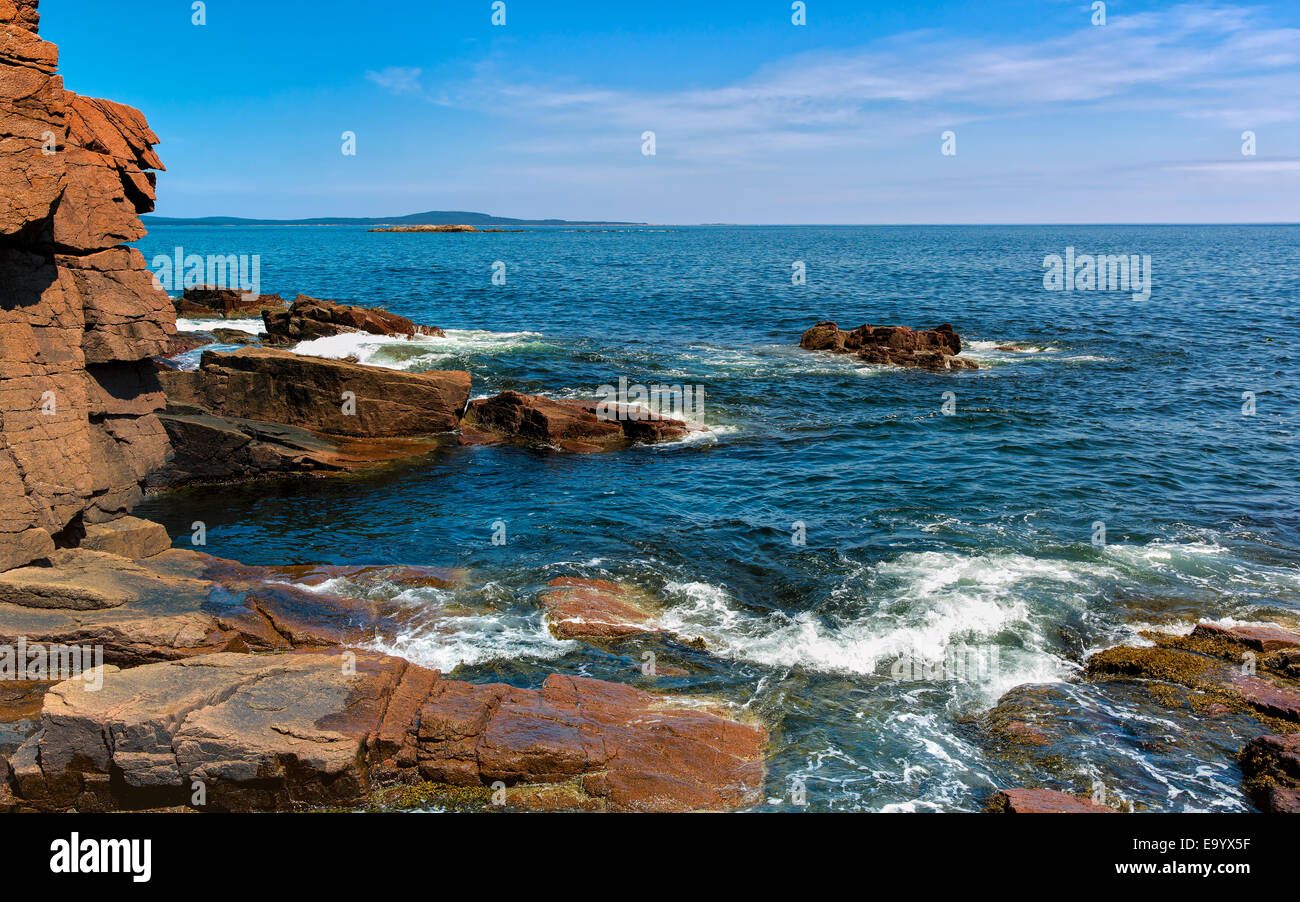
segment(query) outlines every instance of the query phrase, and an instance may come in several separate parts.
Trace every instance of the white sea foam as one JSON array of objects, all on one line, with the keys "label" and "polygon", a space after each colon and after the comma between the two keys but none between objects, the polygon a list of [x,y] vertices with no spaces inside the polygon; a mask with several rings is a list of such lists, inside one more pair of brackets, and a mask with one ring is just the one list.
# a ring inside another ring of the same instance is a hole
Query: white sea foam
[{"label": "white sea foam", "polygon": [[255,335],[265,333],[264,321],[259,318],[235,319],[216,318],[210,319],[196,319],[177,317],[176,326],[178,331],[208,331],[219,328],[232,329],[251,333]]},{"label": "white sea foam", "polygon": [[397,336],[383,336],[366,333],[346,333],[300,342],[292,350],[299,354],[336,359],[355,357],[360,363],[400,370],[420,370],[433,368],[442,360],[469,355],[487,355],[512,352],[529,346],[540,347],[545,345],[538,332],[493,332],[482,330],[446,330],[446,336],[415,335],[409,338]]}]

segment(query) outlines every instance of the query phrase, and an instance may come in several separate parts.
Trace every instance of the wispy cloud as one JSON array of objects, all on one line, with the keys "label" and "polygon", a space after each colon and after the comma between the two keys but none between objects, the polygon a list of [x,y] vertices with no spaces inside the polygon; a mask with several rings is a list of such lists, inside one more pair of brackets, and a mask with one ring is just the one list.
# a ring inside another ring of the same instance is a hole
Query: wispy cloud
[{"label": "wispy cloud", "polygon": [[[806,150],[860,146],[968,122],[1091,108],[1104,111],[1159,110],[1190,119],[1210,119],[1231,127],[1257,127],[1300,117],[1300,29],[1267,26],[1263,13],[1251,8],[1197,4],[1130,16],[1113,15],[1105,27],[1086,26],[1068,35],[1027,44],[945,38],[932,32],[902,35],[855,51],[798,55],[780,60],[735,83],[701,89],[660,92],[603,89],[586,85],[549,84],[528,74],[484,66],[473,80],[447,87],[443,102],[496,113],[595,138],[589,147],[599,147],[602,138],[626,142],[626,134],[649,128],[671,136],[678,152],[701,158],[765,154],[782,149]],[[517,148],[543,153],[550,144],[539,140]],[[555,151],[564,153],[570,142],[560,142]]]},{"label": "wispy cloud", "polygon": [[425,92],[419,80],[423,69],[414,67],[388,67],[378,72],[367,71],[366,78],[393,94],[398,95],[405,95],[422,96]]}]

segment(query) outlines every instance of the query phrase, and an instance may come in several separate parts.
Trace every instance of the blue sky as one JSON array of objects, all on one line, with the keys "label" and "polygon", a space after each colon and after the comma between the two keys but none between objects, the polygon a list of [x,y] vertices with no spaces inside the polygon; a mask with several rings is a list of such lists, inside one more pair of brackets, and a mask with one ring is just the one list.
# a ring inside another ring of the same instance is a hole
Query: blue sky
[{"label": "blue sky", "polygon": [[[1300,221],[1300,3],[1106,3],[1106,25],[1094,26],[1091,0],[978,0],[974,2],[806,0],[807,25],[793,26],[788,0],[737,2],[555,2],[506,0],[506,25],[492,26],[491,0],[352,2],[207,0],[205,26],[191,25],[191,0],[136,0],[129,9],[97,0],[43,0],[41,34],[59,45],[66,87],[138,106],[160,136],[159,215],[287,218],[323,215],[387,216],[433,209],[473,210],[506,216],[663,222],[814,223],[1196,222]],[[941,154],[942,132],[956,132],[956,155]],[[341,153],[343,131],[356,132],[356,156]],[[655,131],[656,155],[643,156],[641,134]],[[1241,154],[1245,129],[1256,134],[1256,156]]]}]

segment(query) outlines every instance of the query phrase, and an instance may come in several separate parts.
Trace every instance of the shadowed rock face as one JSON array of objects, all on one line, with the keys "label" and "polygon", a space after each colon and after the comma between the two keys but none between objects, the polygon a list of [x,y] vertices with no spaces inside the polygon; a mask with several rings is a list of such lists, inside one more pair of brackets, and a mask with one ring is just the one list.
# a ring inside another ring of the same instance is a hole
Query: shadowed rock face
[{"label": "shadowed rock face", "polygon": [[38,12],[33,0],[0,0],[0,571],[41,559],[89,525],[124,515],[140,496],[145,473],[165,460],[168,439],[156,415],[164,403],[149,357],[163,353],[175,329],[170,300],[155,287],[140,252],[122,245],[145,235],[138,214],[154,209],[154,170],[163,168],[151,146],[158,141],[138,111],[114,102],[80,97],[64,90],[57,72],[57,49],[37,36]]},{"label": "shadowed rock face", "polygon": [[361,332],[387,336],[412,337],[419,335],[444,337],[446,333],[435,327],[419,325],[404,317],[379,309],[339,304],[335,302],[299,295],[288,311],[262,313],[265,327],[264,342],[275,345],[288,345],[303,341],[350,332]]},{"label": "shadowed rock face", "polygon": [[800,346],[805,349],[854,354],[867,363],[938,369],[973,369],[978,367],[972,360],[960,357],[961,341],[950,325],[945,323],[933,329],[917,331],[905,326],[881,326],[863,325],[851,331],[840,330],[834,321],[822,321],[802,334]]},{"label": "shadowed rock face", "polygon": [[677,706],[663,696],[598,680],[551,675],[539,690],[442,680],[439,674],[395,658],[370,654],[309,653],[286,655],[214,654],[125,670],[106,668],[101,689],[91,692],[76,678],[52,687],[45,698],[40,730],[10,758],[16,804],[27,808],[95,810],[187,804],[196,779],[205,783],[208,809],[281,810],[317,805],[355,805],[380,781],[432,780],[447,786],[488,786],[502,780],[511,804],[533,807],[634,811],[720,810],[755,804],[762,793],[764,729],[733,721],[714,708]]}]

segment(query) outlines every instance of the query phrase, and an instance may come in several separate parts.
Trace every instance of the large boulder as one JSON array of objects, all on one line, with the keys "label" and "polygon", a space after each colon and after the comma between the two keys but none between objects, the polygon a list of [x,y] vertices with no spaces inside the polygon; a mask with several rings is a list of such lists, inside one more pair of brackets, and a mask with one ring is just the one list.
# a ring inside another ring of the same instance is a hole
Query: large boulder
[{"label": "large boulder", "polygon": [[232,352],[204,351],[198,371],[161,371],[160,376],[169,401],[197,406],[214,415],[300,427],[334,436],[367,437],[415,436],[455,430],[468,401],[472,377],[465,371],[434,371],[413,373],[297,354],[283,350],[251,347]]},{"label": "large boulder", "polygon": [[960,357],[961,341],[949,323],[927,330],[914,330],[905,326],[884,326],[862,325],[851,331],[841,330],[834,321],[820,321],[802,334],[800,344],[803,349],[855,354],[866,363],[938,369],[975,369],[978,365],[969,359]]},{"label": "large boulder", "polygon": [[513,441],[547,446],[567,451],[592,452],[623,446],[630,442],[654,442],[682,438],[690,431],[684,422],[666,417],[634,415],[623,409],[613,418],[603,414],[597,403],[573,400],[556,400],[507,390],[495,396],[470,402],[462,428],[462,444],[488,444],[501,441]]},{"label": "large boulder", "polygon": [[[378,779],[410,782],[421,778],[454,787],[488,787],[499,780],[522,805],[622,811],[719,810],[750,806],[761,799],[765,729],[731,719],[720,709],[698,704],[679,706],[666,697],[599,680],[551,675],[539,690],[442,680],[438,674],[396,658],[366,653],[333,652],[271,655],[214,654],[123,670],[106,667],[98,691],[79,678],[55,685],[45,697],[40,730],[11,757],[13,791],[20,805],[43,810],[97,810],[184,804],[214,810],[273,810],[362,804]],[[196,786],[205,797],[202,807],[194,804]],[[537,785],[552,791],[540,794],[527,791]]]},{"label": "large boulder", "polygon": [[419,335],[444,337],[446,333],[435,327],[419,325],[404,317],[379,309],[341,304],[300,294],[288,310],[279,312],[268,311],[262,314],[265,327],[265,343],[276,345],[287,345],[343,333],[355,332],[409,338]]}]

